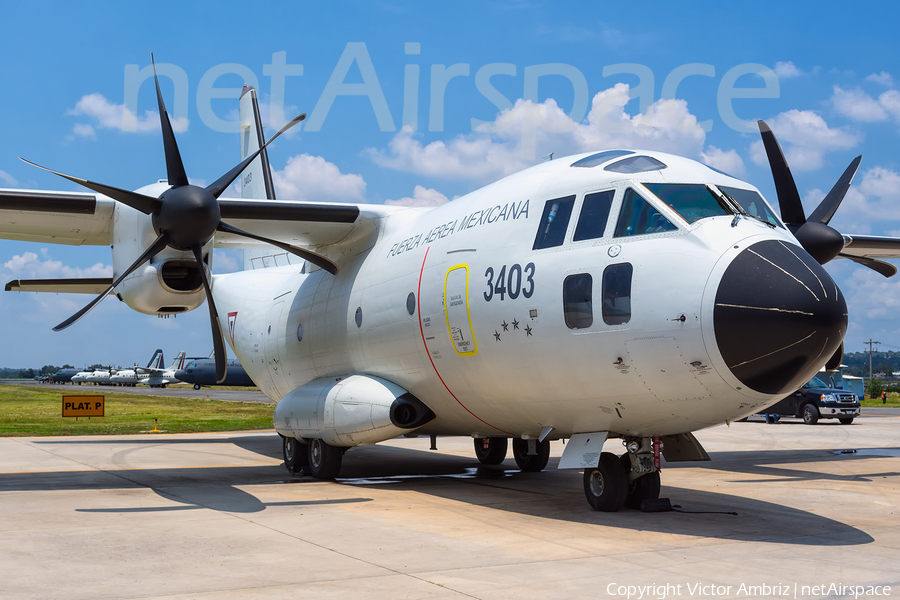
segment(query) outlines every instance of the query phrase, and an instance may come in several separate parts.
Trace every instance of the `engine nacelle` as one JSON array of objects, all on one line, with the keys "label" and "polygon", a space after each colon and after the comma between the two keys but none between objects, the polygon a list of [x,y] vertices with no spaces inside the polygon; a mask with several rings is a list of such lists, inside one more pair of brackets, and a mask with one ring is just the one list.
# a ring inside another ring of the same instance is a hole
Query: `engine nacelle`
[{"label": "engine nacelle", "polygon": [[345,447],[381,442],[406,433],[434,419],[434,413],[419,400],[402,388],[385,380],[373,376],[354,375],[344,378],[325,378],[312,381],[292,391],[276,405],[274,413],[275,429],[281,436],[299,438],[319,438],[331,445]]},{"label": "engine nacelle", "polygon": [[[166,248],[137,269],[115,288],[116,296],[134,310],[147,314],[176,314],[197,308],[205,301],[205,295],[200,272],[192,253]],[[157,236],[152,224],[152,217],[120,203],[116,203],[111,246],[114,277],[123,272],[153,243]],[[168,188],[167,184],[160,182],[137,191],[150,196],[157,196]],[[211,273],[212,246],[212,241],[203,247],[204,257]]]}]

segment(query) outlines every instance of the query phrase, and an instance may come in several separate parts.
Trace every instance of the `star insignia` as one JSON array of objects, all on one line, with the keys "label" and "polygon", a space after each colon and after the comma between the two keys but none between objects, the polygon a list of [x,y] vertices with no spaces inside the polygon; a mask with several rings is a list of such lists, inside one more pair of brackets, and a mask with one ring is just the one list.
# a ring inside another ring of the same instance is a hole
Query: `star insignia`
[{"label": "star insignia", "polygon": [[532,327],[531,329],[530,325],[526,325],[525,330],[527,336],[533,336],[532,331]]},{"label": "star insignia", "polygon": [[501,324],[501,326],[504,332],[508,332],[508,325],[505,321],[505,318],[504,320]]},{"label": "star insignia", "polygon": [[496,329],[494,333],[495,339],[497,341],[501,341],[501,335]]},{"label": "star insignia", "polygon": [[511,323],[513,326],[515,331],[519,329],[519,323],[518,321],[514,319],[515,320]]}]

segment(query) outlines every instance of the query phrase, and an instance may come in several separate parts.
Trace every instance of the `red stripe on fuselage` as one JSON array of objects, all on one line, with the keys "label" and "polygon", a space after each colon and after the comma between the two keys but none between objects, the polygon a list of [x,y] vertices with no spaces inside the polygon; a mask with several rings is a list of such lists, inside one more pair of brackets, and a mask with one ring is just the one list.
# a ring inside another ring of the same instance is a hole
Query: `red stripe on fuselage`
[{"label": "red stripe on fuselage", "polygon": [[436,374],[443,385],[448,392],[457,402],[464,409],[471,415],[484,424],[503,433],[509,433],[501,429],[488,423],[476,415],[461,402],[449,388],[436,368],[425,340],[424,332],[420,307],[421,295],[421,285],[425,264],[430,247],[427,247],[426,251],[420,271],[417,289],[417,296],[416,300],[417,306],[417,311],[419,315],[420,332],[425,349],[432,366]]}]

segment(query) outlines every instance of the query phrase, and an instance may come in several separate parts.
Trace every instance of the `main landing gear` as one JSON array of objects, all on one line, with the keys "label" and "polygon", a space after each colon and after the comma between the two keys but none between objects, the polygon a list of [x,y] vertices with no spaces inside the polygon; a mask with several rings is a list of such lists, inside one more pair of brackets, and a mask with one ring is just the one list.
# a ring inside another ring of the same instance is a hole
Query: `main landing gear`
[{"label": "main landing gear", "polygon": [[309,475],[317,479],[333,479],[340,473],[344,448],[330,445],[320,439],[300,440],[288,437],[283,437],[283,454],[285,467],[292,475],[299,476]]},{"label": "main landing gear", "polygon": [[584,491],[589,504],[596,510],[606,512],[616,512],[624,506],[640,510],[643,500],[658,499],[660,491],[659,454],[661,450],[661,443],[658,438],[626,438],[625,444],[628,451],[620,457],[608,452],[602,452],[597,467],[584,470]]},{"label": "main landing gear", "polygon": [[[513,455],[517,465],[522,472],[537,472],[543,470],[548,463],[550,452],[550,445],[549,440],[540,441],[532,439],[513,438],[512,443]],[[508,448],[508,438],[497,437],[495,438],[474,438],[474,445],[476,456],[481,464],[488,465],[496,465],[501,463],[506,459]]]}]

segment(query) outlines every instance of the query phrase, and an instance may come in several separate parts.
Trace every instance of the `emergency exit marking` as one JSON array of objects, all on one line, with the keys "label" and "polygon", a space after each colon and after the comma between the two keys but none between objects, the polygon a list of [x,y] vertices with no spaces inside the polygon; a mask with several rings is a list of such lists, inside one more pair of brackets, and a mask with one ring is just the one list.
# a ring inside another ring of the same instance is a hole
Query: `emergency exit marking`
[{"label": "emergency exit marking", "polygon": [[105,417],[105,396],[101,395],[83,396],[85,395],[70,395],[62,397],[62,417]]}]

